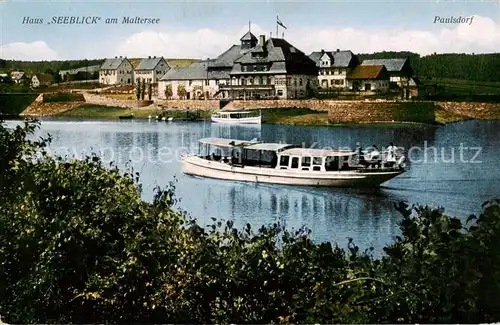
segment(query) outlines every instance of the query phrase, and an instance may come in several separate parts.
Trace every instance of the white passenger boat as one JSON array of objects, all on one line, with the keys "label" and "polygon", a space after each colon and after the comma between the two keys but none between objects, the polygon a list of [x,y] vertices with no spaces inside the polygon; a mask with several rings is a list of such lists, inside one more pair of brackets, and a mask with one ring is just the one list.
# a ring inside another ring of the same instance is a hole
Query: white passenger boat
[{"label": "white passenger boat", "polygon": [[295,145],[278,143],[265,143],[258,141],[251,141],[217,138],[206,138],[200,140],[200,154],[183,154],[181,158],[183,172],[190,175],[236,181],[244,181],[262,183],[313,186],[342,187],[375,187],[405,172],[405,156],[400,153],[392,152],[373,153],[341,149],[320,149],[302,148]]},{"label": "white passenger boat", "polygon": [[252,110],[254,111],[233,111],[217,112],[212,114],[211,118],[213,122],[228,124],[261,124],[262,118],[260,111]]}]

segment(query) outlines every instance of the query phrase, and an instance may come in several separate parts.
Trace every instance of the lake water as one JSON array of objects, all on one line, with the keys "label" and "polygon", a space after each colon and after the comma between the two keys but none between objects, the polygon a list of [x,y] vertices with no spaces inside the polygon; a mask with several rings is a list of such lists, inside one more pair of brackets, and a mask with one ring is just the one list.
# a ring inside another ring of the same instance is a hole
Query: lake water
[{"label": "lake water", "polygon": [[[184,210],[204,224],[210,223],[212,217],[232,220],[239,226],[248,223],[255,227],[279,221],[291,229],[306,226],[312,230],[312,237],[318,241],[333,241],[344,247],[349,236],[363,249],[372,246],[378,251],[399,234],[400,215],[392,206],[400,201],[437,207],[444,206],[447,214],[465,218],[471,213],[478,214],[483,201],[500,196],[500,169],[499,165],[500,141],[500,121],[470,121],[438,127],[398,127],[366,126],[330,128],[268,125],[256,126],[230,126],[204,122],[110,121],[58,121],[44,120],[37,136],[51,134],[53,138],[51,150],[57,154],[82,156],[91,152],[100,153],[105,161],[115,161],[122,169],[129,165],[140,172],[144,199],[151,200],[154,186],[166,186],[173,178],[177,178],[176,195],[182,199],[177,207]],[[330,189],[244,183],[198,178],[182,174],[178,157],[181,152],[198,149],[197,140],[204,137],[220,137],[250,140],[256,138],[269,142],[304,143],[307,147],[316,142],[316,147],[370,146],[374,143],[381,147],[393,141],[395,145],[411,149],[408,171],[383,185],[379,190]],[[11,120],[10,125],[19,123]]]}]

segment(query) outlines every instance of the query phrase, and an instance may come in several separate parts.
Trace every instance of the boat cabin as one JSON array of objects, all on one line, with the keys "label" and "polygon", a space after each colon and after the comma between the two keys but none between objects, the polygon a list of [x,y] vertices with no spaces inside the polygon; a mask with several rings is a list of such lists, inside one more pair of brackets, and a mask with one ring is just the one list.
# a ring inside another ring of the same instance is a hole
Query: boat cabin
[{"label": "boat cabin", "polygon": [[217,112],[212,114],[212,118],[217,119],[241,119],[253,117],[259,117],[260,115],[260,111],[254,111],[235,111]]},{"label": "boat cabin", "polygon": [[317,171],[336,171],[347,170],[355,168],[356,162],[353,158],[357,152],[350,150],[317,149],[301,148],[296,145],[279,143],[265,143],[258,141],[246,141],[229,139],[213,138],[200,139],[200,153],[204,152],[200,157],[209,160],[219,161],[243,167],[246,166],[273,168],[284,170]]},{"label": "boat cabin", "polygon": [[356,155],[355,151],[345,150],[313,149],[305,148],[292,148],[282,151],[279,155],[279,163],[277,167],[279,169],[310,171],[324,171],[322,172],[346,170],[352,169],[353,162],[352,157]]}]

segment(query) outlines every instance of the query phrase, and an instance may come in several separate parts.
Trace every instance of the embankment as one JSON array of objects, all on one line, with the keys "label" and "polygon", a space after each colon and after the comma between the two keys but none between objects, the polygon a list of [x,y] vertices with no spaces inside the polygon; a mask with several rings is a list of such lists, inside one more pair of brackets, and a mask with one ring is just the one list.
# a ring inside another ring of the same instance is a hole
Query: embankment
[{"label": "embankment", "polygon": [[491,120],[496,120],[500,119],[500,103],[485,103],[463,102],[436,102],[437,109],[436,113],[443,116],[444,123],[447,119],[450,123],[451,122],[470,119]]},{"label": "embankment", "polygon": [[17,117],[36,99],[39,94],[33,93],[0,93],[0,115],[7,117]]},{"label": "embankment", "polygon": [[19,115],[27,117],[29,116],[33,117],[58,115],[71,110],[81,105],[85,102],[83,95],[70,93],[61,92],[59,93],[49,93],[41,94]]},{"label": "embankment", "polygon": [[[345,101],[323,100],[274,100],[240,101],[238,100],[230,102],[233,109],[265,109],[269,108],[282,109],[288,108],[305,109],[323,113],[323,124],[359,123],[380,122],[400,122],[435,123],[434,102],[406,102],[384,101]],[[288,116],[287,121],[296,124],[300,124],[300,118],[291,118]]]}]

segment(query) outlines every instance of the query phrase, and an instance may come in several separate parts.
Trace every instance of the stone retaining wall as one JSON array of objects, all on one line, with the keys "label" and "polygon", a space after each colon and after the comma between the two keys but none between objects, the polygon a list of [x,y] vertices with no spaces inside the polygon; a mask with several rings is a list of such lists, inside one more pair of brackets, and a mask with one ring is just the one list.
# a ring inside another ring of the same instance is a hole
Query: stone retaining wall
[{"label": "stone retaining wall", "polygon": [[500,103],[485,103],[463,102],[436,102],[436,105],[445,110],[474,119],[496,119],[500,117]]},{"label": "stone retaining wall", "polygon": [[84,93],[83,93],[86,103],[89,104],[97,105],[102,106],[107,106],[127,108],[137,108],[137,101],[135,100],[125,100],[110,98],[105,96],[92,94],[86,92]]},{"label": "stone retaining wall", "polygon": [[328,112],[330,123],[347,123],[377,121],[403,121],[408,122],[431,123],[435,121],[434,103],[430,102],[408,102],[386,101],[382,100],[374,101],[354,101],[345,100],[341,101],[329,100],[273,100],[243,101],[237,101],[230,102],[230,108],[235,110],[242,109],[290,108],[304,108],[316,111],[321,111]]},{"label": "stone retaining wall", "polygon": [[219,110],[220,106],[220,100],[164,100],[158,102],[159,108],[160,106],[164,109],[169,110],[191,110],[189,109],[196,110]]},{"label": "stone retaining wall", "polygon": [[61,102],[47,103],[39,102],[35,101],[24,110],[20,115],[25,117],[29,116],[33,117],[42,116],[52,116],[66,112],[71,110],[83,104],[80,102]]}]

